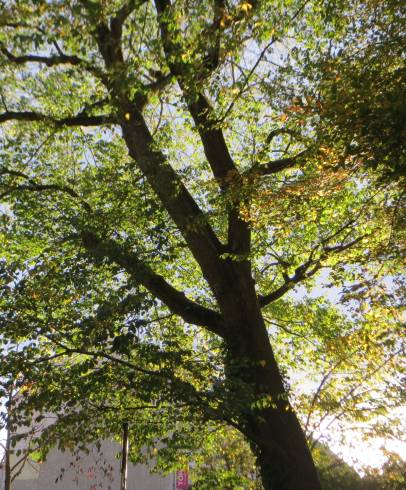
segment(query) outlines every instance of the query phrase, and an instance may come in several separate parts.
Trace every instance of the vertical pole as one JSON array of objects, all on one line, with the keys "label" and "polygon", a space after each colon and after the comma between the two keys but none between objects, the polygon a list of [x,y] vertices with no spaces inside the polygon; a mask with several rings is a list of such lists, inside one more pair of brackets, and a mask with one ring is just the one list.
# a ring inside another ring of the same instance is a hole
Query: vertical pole
[{"label": "vertical pole", "polygon": [[8,404],[6,410],[6,432],[5,455],[5,471],[4,490],[11,490],[11,440],[12,436],[11,431],[12,423],[11,419],[12,415],[13,389],[13,385],[11,385],[10,390],[8,394]]},{"label": "vertical pole", "polygon": [[120,490],[127,490],[127,477],[128,461],[129,439],[129,427],[128,422],[124,422],[122,428],[122,448],[121,471],[121,481]]},{"label": "vertical pole", "polygon": [[[8,443],[8,439],[7,441],[5,451],[5,475],[4,486],[4,490],[10,490],[11,488],[11,475],[10,454],[10,446]],[[7,433],[7,437],[9,440],[9,437]]]}]

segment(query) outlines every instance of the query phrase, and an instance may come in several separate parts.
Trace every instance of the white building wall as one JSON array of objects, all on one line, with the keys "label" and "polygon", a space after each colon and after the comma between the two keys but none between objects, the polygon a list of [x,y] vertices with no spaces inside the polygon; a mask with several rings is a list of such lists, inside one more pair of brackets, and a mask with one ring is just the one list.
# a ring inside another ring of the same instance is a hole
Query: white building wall
[{"label": "white building wall", "polygon": [[[68,451],[62,452],[55,449],[50,452],[45,462],[41,464],[27,462],[22,472],[14,482],[12,490],[120,490],[120,460],[116,457],[120,450],[119,445],[113,442],[103,442],[100,452],[93,447],[88,455],[82,453],[78,456]],[[166,477],[150,473],[148,467],[144,465],[135,465],[128,463],[128,490],[171,490],[175,487],[173,474]],[[4,475],[0,475],[0,482],[4,480]]]}]

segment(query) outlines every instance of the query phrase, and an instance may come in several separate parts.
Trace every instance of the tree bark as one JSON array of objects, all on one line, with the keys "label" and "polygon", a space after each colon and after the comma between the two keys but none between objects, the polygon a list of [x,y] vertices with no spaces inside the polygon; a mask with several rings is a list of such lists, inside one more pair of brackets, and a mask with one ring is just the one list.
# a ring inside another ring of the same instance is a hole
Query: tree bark
[{"label": "tree bark", "polygon": [[[241,392],[239,388],[244,387],[251,397],[241,401],[237,417],[239,427],[250,443],[257,460],[265,490],[320,490],[321,488],[316,469],[301,426],[289,402],[288,397],[272,348],[253,285],[252,279],[247,280],[249,267],[240,264],[231,266],[239,270],[230,287],[228,298],[233,297],[232,301],[225,300],[221,307],[226,323],[228,332],[225,341],[228,348],[227,375],[228,379],[236,388],[235,397],[238,403]],[[239,283],[238,278],[243,279],[243,283]]]},{"label": "tree bark", "polygon": [[[317,490],[321,489],[316,469],[302,429],[298,420],[289,403],[287,393],[282,384],[275,386],[275,382],[281,378],[279,371],[272,354],[264,357],[263,349],[259,349],[254,346],[249,349],[251,355],[245,357],[242,363],[244,367],[237,373],[236,363],[237,357],[233,355],[233,367],[231,376],[243,383],[247,383],[254,392],[254,399],[265,400],[265,408],[242,407],[239,423],[244,434],[250,442],[253,451],[256,456],[265,490]],[[248,338],[245,345],[249,345]],[[271,375],[267,374],[272,371]]]}]

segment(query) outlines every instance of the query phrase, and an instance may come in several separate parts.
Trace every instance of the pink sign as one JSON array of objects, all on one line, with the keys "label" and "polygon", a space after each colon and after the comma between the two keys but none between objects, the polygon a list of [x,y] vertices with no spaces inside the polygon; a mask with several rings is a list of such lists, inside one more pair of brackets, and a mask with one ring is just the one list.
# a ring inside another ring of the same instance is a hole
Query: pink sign
[{"label": "pink sign", "polygon": [[176,471],[176,490],[187,490],[189,485],[188,484],[188,472],[185,470],[180,470]]}]

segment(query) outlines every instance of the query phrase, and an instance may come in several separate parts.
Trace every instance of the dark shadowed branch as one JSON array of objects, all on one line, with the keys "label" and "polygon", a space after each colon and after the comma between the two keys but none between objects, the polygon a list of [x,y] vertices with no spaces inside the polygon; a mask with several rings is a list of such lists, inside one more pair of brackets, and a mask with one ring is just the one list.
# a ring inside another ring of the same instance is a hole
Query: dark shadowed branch
[{"label": "dark shadowed branch", "polygon": [[81,237],[84,247],[96,257],[103,257],[119,265],[125,269],[137,283],[142,285],[156,297],[160,299],[173,313],[181,317],[184,321],[207,328],[217,335],[222,335],[222,318],[220,314],[189,299],[183,292],[179,291],[167,282],[163,277],[156,273],[145,263],[139,259],[136,253],[127,251],[119,244],[112,240],[102,240],[94,234],[90,232],[83,232]]},{"label": "dark shadowed branch", "polygon": [[305,159],[305,157],[308,152],[307,151],[303,151],[292,157],[289,157],[281,159],[274,160],[266,163],[262,163],[254,166],[247,172],[248,175],[252,174],[257,175],[271,175],[277,173],[281,171],[289,168],[293,168],[302,164]]},{"label": "dark shadowed branch", "polygon": [[0,124],[9,121],[41,122],[46,122],[58,127],[69,126],[71,127],[76,126],[80,126],[87,127],[105,125],[117,124],[117,120],[115,116],[111,115],[87,115],[82,113],[74,116],[58,119],[52,116],[32,111],[7,111],[0,114]]}]

